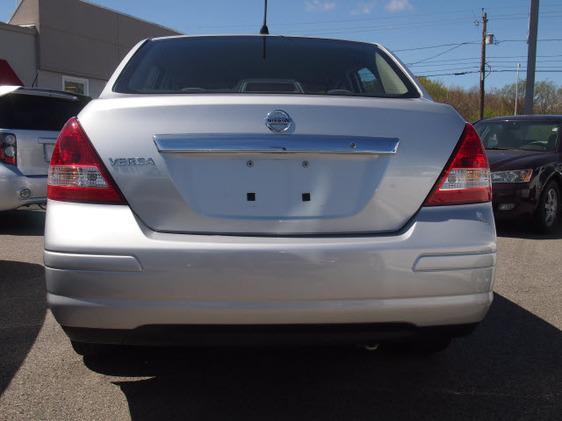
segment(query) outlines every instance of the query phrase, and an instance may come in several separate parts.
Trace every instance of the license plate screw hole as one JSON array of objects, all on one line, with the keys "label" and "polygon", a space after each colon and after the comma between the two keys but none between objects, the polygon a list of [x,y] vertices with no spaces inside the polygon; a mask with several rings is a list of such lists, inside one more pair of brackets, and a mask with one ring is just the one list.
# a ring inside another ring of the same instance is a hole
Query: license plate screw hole
[{"label": "license plate screw hole", "polygon": [[303,163],[302,164],[303,168],[308,168],[310,164],[309,161],[305,160],[301,162]]},{"label": "license plate screw hole", "polygon": [[254,167],[254,161],[252,160],[248,160],[246,163],[247,167],[251,168]]}]

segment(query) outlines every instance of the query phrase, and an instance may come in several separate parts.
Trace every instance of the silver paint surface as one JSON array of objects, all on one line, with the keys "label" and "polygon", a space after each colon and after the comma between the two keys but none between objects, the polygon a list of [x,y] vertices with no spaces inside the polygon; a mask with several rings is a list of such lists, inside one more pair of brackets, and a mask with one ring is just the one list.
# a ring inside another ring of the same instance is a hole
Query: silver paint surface
[{"label": "silver paint surface", "polygon": [[[473,323],[483,319],[491,303],[495,268],[496,238],[491,203],[426,208],[421,206],[450,157],[466,123],[450,106],[434,103],[401,63],[390,56],[419,90],[420,98],[407,99],[296,95],[191,94],[187,95],[127,95],[111,92],[112,85],[141,42],[124,58],[100,98],[89,103],[78,118],[129,205],[104,205],[52,202],[48,205],[45,240],[47,299],[55,318],[64,326],[129,329],[148,324],[265,324],[406,322],[421,326]],[[290,115],[292,123],[285,133],[273,134],[263,122],[267,113],[281,109]],[[136,158],[153,159],[154,165],[110,165],[110,160]],[[338,143],[345,139],[356,139],[348,144]]]},{"label": "silver paint surface", "polygon": [[[152,231],[141,222],[127,206],[78,204],[50,201],[48,206],[45,241],[48,300],[54,314],[62,325],[90,327],[129,328],[152,323],[314,323],[405,321],[420,325],[432,325],[477,322],[483,318],[491,301],[495,260],[495,228],[490,204],[423,208],[404,232],[393,235],[322,237],[254,237],[169,234]],[[103,264],[104,255],[112,265],[117,256],[133,256],[143,269],[137,272],[110,269]],[[68,269],[84,262],[84,255],[96,256],[96,267],[90,265],[87,270]],[[440,257],[424,264],[424,271],[413,271],[415,263],[429,255]],[[53,263],[52,252],[57,252],[58,263]],[[481,257],[471,262],[474,255]]]}]

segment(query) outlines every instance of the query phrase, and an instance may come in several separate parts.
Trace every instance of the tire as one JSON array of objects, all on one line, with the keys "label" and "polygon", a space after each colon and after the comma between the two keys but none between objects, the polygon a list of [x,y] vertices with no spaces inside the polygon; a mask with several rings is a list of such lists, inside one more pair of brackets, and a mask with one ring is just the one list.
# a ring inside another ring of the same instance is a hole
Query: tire
[{"label": "tire", "polygon": [[383,343],[381,346],[381,350],[386,353],[396,354],[415,355],[426,356],[443,351],[449,346],[452,340],[451,336],[430,336],[411,341],[391,343]]},{"label": "tire", "polygon": [[554,181],[549,181],[543,190],[535,215],[535,224],[538,230],[543,233],[548,234],[552,233],[557,227],[560,216],[560,208],[561,198],[559,185]]}]

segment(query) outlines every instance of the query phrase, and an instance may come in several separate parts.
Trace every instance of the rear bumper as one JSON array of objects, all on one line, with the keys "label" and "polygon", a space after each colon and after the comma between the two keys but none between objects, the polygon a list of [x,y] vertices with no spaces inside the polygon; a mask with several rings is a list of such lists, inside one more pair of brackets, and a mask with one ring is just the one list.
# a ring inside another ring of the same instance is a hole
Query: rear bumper
[{"label": "rear bumper", "polygon": [[[105,329],[135,329],[142,326],[153,325],[243,325],[262,324],[266,325],[289,324],[312,324],[316,325],[349,323],[403,323],[419,326],[435,326],[455,324],[477,323],[483,319],[492,301],[492,292],[487,292],[457,296],[415,298],[318,300],[269,302],[265,301],[238,302],[226,301],[152,301],[76,299],[48,293],[48,303],[58,322],[65,327],[87,327]],[[49,277],[53,278],[52,271]]]},{"label": "rear bumper", "polygon": [[412,222],[400,233],[393,235],[345,237],[249,237],[165,234],[151,231],[138,221],[127,206],[69,204],[51,201],[48,208],[45,241],[45,256],[48,302],[57,320],[71,334],[81,328],[117,331],[143,331],[147,326],[268,325],[307,325],[396,324],[420,327],[473,324],[482,320],[491,304],[495,264],[495,228],[490,204],[445,207],[423,208]]},{"label": "rear bumper", "polygon": [[[35,176],[29,177],[25,176],[15,167],[11,165],[0,164],[0,211],[16,209],[21,206],[35,204],[46,203],[47,187],[47,176]],[[19,195],[26,189],[29,190],[29,197],[23,198]]]},{"label": "rear bumper", "polygon": [[187,326],[175,325],[150,325],[128,330],[79,328],[65,327],[65,332],[71,340],[79,342],[124,345],[157,346],[214,346],[237,345],[304,345],[367,344],[385,342],[399,342],[423,337],[445,335],[452,337],[463,336],[472,332],[477,324],[423,327],[402,323],[381,323],[375,324],[361,323],[363,324],[303,325],[192,325]]}]

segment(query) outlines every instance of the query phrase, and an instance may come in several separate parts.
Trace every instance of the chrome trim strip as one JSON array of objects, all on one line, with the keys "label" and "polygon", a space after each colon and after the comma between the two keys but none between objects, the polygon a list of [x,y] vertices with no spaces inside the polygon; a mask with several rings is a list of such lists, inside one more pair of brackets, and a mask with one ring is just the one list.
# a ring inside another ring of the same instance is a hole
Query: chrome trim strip
[{"label": "chrome trim strip", "polygon": [[370,155],[395,154],[398,150],[399,138],[321,135],[298,135],[292,134],[288,135],[226,134],[184,134],[182,135],[153,135],[154,142],[159,152],[164,153],[198,153],[202,154],[213,153],[271,153],[275,154],[296,153],[331,154]]},{"label": "chrome trim strip", "polygon": [[51,138],[45,137],[39,137],[37,140],[39,144],[55,144],[57,139],[56,137]]}]

